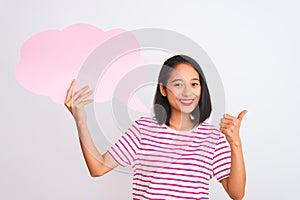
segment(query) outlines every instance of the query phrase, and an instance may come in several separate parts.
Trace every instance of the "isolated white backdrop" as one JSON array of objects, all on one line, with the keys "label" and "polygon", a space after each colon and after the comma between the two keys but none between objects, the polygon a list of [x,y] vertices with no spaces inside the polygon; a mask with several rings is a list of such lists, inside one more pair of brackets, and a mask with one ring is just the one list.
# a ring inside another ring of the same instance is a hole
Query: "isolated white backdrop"
[{"label": "isolated white backdrop", "polygon": [[[299,75],[299,38],[300,32],[299,21],[300,15],[298,11],[300,5],[296,0],[278,1],[263,0],[259,1],[182,1],[176,0],[154,1],[103,1],[99,0],[80,2],[66,0],[38,1],[1,1],[0,10],[1,38],[0,53],[1,51],[0,86],[1,91],[0,110],[1,129],[0,152],[0,199],[131,199],[131,175],[113,171],[99,178],[91,178],[85,165],[80,149],[74,121],[64,106],[55,104],[47,97],[36,95],[26,90],[17,83],[14,74],[15,67],[20,58],[20,46],[31,36],[42,31],[52,29],[62,29],[74,23],[87,23],[98,27],[106,31],[117,28],[132,30],[140,28],[159,28],[173,30],[183,34],[197,42],[207,53],[213,61],[218,70],[223,82],[226,98],[226,112],[236,115],[244,108],[249,110],[244,119],[241,131],[247,171],[247,187],[245,199],[298,199],[300,161],[298,157],[299,137],[299,104],[300,100],[298,92],[300,84]],[[214,180],[211,184],[211,199],[227,199],[221,185]]]}]

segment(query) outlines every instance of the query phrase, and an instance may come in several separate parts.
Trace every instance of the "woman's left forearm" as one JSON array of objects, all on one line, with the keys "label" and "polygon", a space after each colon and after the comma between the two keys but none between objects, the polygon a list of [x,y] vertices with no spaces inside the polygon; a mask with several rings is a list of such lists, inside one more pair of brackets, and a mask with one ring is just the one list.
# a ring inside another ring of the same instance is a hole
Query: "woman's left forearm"
[{"label": "woman's left forearm", "polygon": [[228,192],[231,197],[232,198],[236,200],[241,199],[243,198],[245,191],[246,177],[246,173],[242,148],[242,144],[240,138],[239,140],[229,143],[230,144],[231,152],[231,166],[230,175],[228,179]]},{"label": "woman's left forearm", "polygon": [[231,162],[230,175],[226,182],[224,180],[223,184],[230,197],[235,200],[240,200],[243,198],[245,191],[246,176],[245,167],[242,149],[242,144],[239,132],[242,120],[245,115],[248,111],[244,110],[240,112],[237,118],[233,116],[228,114],[224,114],[221,120],[220,125],[220,130],[225,136],[230,145],[231,151]]}]

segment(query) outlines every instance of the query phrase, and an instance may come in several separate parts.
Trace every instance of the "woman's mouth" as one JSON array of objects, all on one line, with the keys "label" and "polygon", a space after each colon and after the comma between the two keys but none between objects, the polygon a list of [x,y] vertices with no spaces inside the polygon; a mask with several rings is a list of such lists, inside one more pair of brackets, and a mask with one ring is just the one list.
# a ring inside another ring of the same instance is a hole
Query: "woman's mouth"
[{"label": "woman's mouth", "polygon": [[185,106],[189,106],[192,105],[194,99],[180,99],[181,104]]}]

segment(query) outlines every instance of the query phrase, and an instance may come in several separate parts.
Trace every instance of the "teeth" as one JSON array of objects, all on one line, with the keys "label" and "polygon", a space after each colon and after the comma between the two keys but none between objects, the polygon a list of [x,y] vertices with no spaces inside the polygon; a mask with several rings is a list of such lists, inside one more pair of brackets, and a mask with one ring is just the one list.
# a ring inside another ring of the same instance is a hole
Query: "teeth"
[{"label": "teeth", "polygon": [[192,102],[194,100],[180,100],[181,102],[186,103],[187,103],[187,104]]}]

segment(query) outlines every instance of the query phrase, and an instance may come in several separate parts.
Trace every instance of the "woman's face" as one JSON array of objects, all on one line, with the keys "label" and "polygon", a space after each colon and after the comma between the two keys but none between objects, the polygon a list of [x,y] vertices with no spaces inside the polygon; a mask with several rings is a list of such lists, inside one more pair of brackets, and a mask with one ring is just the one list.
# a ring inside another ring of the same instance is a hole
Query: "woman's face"
[{"label": "woman's face", "polygon": [[162,83],[160,83],[160,90],[162,95],[167,97],[169,103],[171,107],[171,111],[174,112],[174,111],[186,113],[191,113],[199,103],[201,91],[200,78],[198,72],[189,64],[182,63],[178,64],[170,74],[170,76],[167,82],[167,87],[165,88],[162,87]]}]

